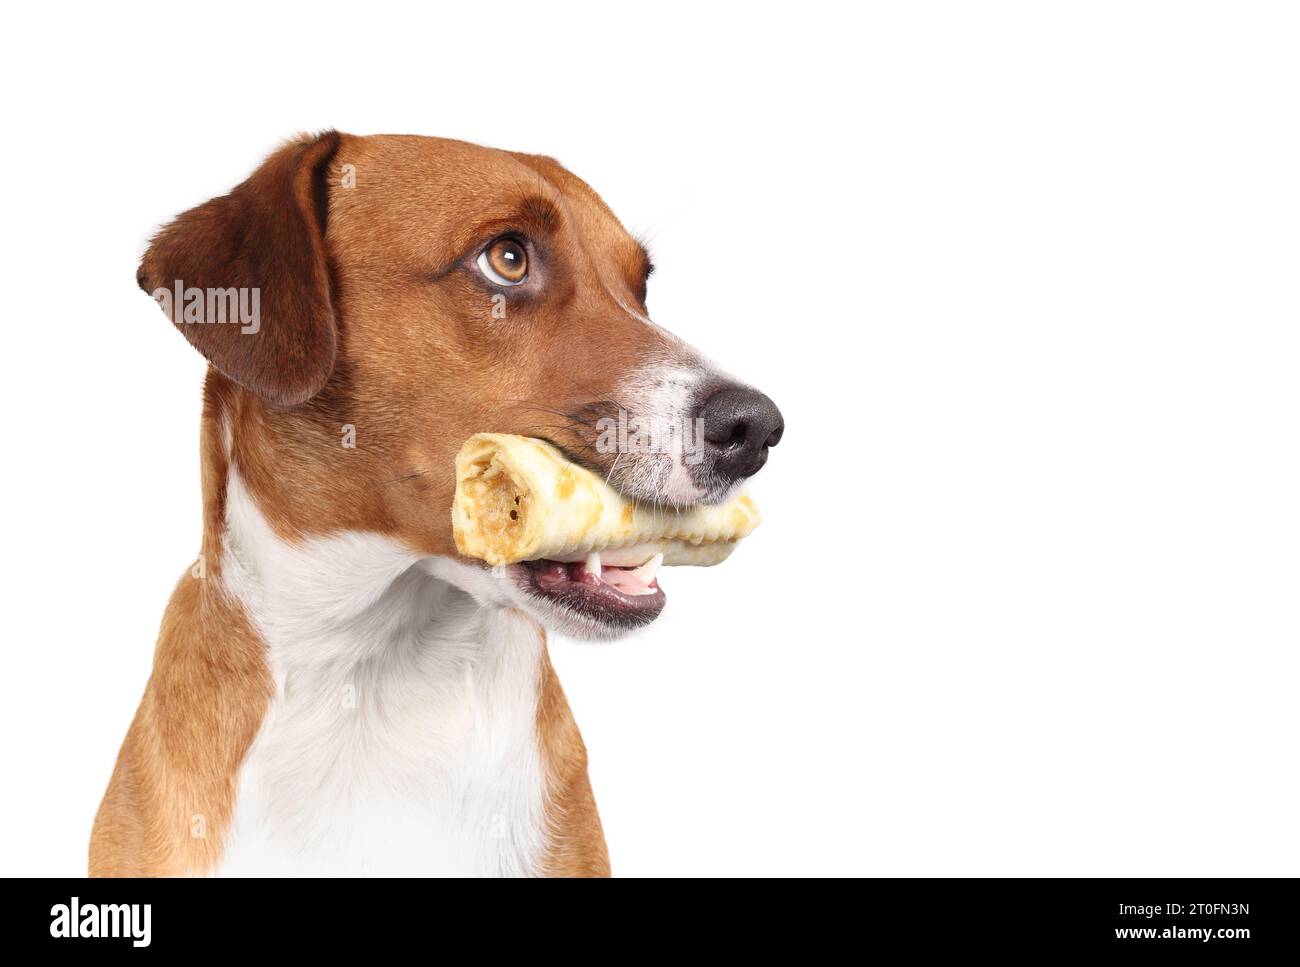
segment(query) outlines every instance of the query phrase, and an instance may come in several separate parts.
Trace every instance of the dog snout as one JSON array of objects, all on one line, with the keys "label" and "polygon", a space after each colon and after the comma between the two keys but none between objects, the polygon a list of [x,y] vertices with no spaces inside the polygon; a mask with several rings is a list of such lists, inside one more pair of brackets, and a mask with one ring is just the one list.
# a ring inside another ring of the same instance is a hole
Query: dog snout
[{"label": "dog snout", "polygon": [[702,422],[704,440],[715,474],[733,482],[751,476],[759,471],[767,461],[769,449],[779,443],[785,429],[781,412],[769,397],[752,389],[733,386],[719,390],[705,400],[697,414]]}]

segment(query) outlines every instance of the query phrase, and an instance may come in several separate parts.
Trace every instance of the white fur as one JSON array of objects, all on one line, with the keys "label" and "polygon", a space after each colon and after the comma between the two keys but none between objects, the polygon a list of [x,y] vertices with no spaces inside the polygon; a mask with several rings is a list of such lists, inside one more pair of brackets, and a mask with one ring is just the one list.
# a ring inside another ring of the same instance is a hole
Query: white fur
[{"label": "white fur", "polygon": [[611,467],[609,481],[625,493],[654,504],[688,505],[709,497],[709,492],[694,480],[684,452],[685,428],[693,421],[693,404],[700,387],[712,377],[710,371],[698,366],[663,362],[647,366],[619,388],[619,399],[639,425],[669,445],[664,449],[618,454]]},{"label": "white fur", "polygon": [[351,533],[292,546],[275,535],[232,467],[227,490],[227,542],[223,576],[266,641],[276,695],[240,773],[237,803],[219,874],[524,875],[535,871],[544,845],[544,777],[535,725],[539,670],[544,644],[536,624],[512,608],[516,595],[501,575],[439,559],[422,560],[379,535]]},{"label": "white fur", "polygon": [[704,478],[703,483],[688,465],[682,443],[681,427],[696,417],[697,394],[706,383],[737,383],[717,366],[680,338],[624,302],[606,282],[605,291],[629,317],[661,334],[671,347],[657,359],[649,362],[619,389],[619,401],[645,426],[652,427],[660,438],[672,441],[670,448],[660,453],[638,453],[626,459],[621,453],[611,466],[610,477],[625,493],[651,503],[684,506],[700,501],[714,503],[727,499],[732,491],[731,482]]}]

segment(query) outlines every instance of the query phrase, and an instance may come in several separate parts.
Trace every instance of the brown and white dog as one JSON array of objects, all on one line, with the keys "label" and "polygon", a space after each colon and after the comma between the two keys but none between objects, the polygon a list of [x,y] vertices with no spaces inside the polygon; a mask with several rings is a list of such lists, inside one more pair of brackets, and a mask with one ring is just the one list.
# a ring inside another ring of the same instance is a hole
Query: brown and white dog
[{"label": "brown and white dog", "polygon": [[[454,455],[472,433],[496,430],[546,438],[633,498],[672,506],[720,500],[762,465],[783,429],[772,401],[724,376],[645,314],[648,256],[591,188],[551,159],[424,137],[328,134],[286,144],[232,192],[181,215],[157,235],[142,261],[137,281],[149,293],[256,291],[257,318],[236,326],[171,310],[173,322],[209,362],[201,434],[204,527],[201,559],[177,586],[161,624],[153,671],[93,826],[91,875],[280,874],[607,875],[610,864],[587,774],[586,751],[548,658],[544,626],[587,637],[611,637],[654,620],[665,602],[656,580],[610,582],[615,570],[542,562],[493,568],[457,555],[450,528]],[[678,446],[611,454],[594,445],[596,424],[620,412],[658,423],[702,422],[702,460],[689,463]]]}]

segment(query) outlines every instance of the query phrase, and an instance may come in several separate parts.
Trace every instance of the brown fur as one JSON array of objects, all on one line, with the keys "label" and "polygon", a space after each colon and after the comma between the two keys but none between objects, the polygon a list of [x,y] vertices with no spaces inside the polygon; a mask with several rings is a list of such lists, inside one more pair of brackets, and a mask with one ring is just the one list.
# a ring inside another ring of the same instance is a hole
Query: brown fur
[{"label": "brown fur", "polygon": [[224,834],[233,812],[237,771],[258,729],[273,692],[262,641],[220,580],[220,522],[223,518],[226,470],[219,425],[220,403],[210,389],[206,395],[202,427],[205,536],[201,558],[180,581],[166,609],[155,652],[154,670],[121,750],[92,832],[88,872],[93,876],[145,876],[200,874],[208,871],[220,856]]},{"label": "brown fur", "polygon": [[[263,644],[220,581],[226,465],[222,426],[230,428],[232,461],[273,528],[285,541],[349,530],[379,532],[424,555],[454,555],[449,519],[454,455],[464,440],[480,430],[545,436],[599,468],[603,459],[590,451],[595,413],[616,407],[615,388],[627,373],[675,351],[667,337],[633,320],[618,302],[644,310],[646,257],[593,190],[549,158],[508,153],[454,141],[403,136],[355,137],[332,132],[286,145],[233,192],[182,215],[159,234],[143,260],[138,281],[147,290],[174,284],[261,288],[262,328],[253,336],[233,326],[179,325],[183,333],[210,361],[203,420],[204,578],[184,577],[169,604],[157,646],[154,671],[96,819],[89,863],[93,875],[200,873],[218,860],[233,802],[237,772],[272,695]],[[544,658],[536,723],[548,776],[547,816],[554,831],[544,870],[557,875],[608,875],[608,858],[586,771],[586,751],[549,660]],[[492,297],[464,261],[495,233],[524,227],[545,246],[545,293],[508,300],[507,319],[494,319]],[[357,448],[338,445],[344,424],[356,427]],[[585,413],[586,424],[557,418],[554,411]],[[190,835],[195,816],[203,817],[205,837]],[[343,187],[344,168],[355,172],[355,187]]]},{"label": "brown fur", "polygon": [[194,288],[258,288],[266,329],[250,336],[232,324],[176,324],[179,329],[219,370],[266,399],[283,404],[300,403],[319,393],[335,366],[336,322],[330,294],[324,235],[325,186],[320,174],[338,149],[339,135],[331,132],[311,142],[290,144],[274,154],[248,179],[228,194],[182,214],[155,237],[136,277],[144,291],[169,290],[178,282]]},{"label": "brown fur", "polygon": [[587,751],[569,707],[565,695],[547,654],[543,652],[537,716],[537,727],[548,779],[546,818],[551,835],[542,863],[542,874],[552,876],[577,877],[609,877],[610,867],[606,845],[587,771]]}]

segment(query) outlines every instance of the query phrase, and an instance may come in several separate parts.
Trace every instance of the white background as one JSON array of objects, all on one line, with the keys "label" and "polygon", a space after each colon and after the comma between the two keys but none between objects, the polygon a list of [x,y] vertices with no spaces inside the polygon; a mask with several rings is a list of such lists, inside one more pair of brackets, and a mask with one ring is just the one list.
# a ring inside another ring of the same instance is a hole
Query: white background
[{"label": "white background", "polygon": [[0,60],[3,122],[3,667],[0,873],[81,874],[92,817],[149,670],[156,627],[173,584],[196,553],[200,531],[197,432],[202,364],[134,284],[136,260],[159,223],[239,182],[278,141],[300,129],[435,134],[554,155],[591,183],[655,251],[651,313],[779,401],[788,435],[754,486],[766,523],[724,567],[668,572],[669,612],[639,639],[606,646],[555,643],[554,659],[591,752],[592,774],[616,874],[1293,875],[1299,873],[1297,738],[1300,350],[1300,30],[1283,5],[1221,3],[649,5],[367,4],[224,4],[200,15],[173,4],[8,11]]}]

